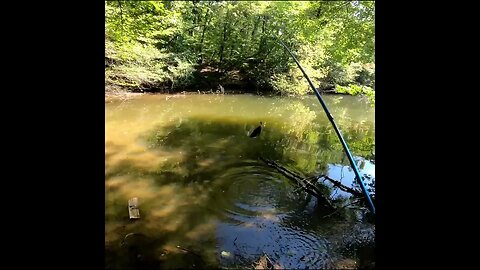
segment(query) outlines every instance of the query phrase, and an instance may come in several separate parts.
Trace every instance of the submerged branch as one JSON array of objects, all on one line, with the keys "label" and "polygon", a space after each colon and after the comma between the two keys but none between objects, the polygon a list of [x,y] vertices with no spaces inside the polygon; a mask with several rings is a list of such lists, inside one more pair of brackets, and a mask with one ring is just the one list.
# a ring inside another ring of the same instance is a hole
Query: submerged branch
[{"label": "submerged branch", "polygon": [[323,175],[319,177],[322,177],[326,180],[328,180],[336,187],[343,191],[351,194],[358,197],[363,197],[363,195],[361,192],[354,189],[348,187],[342,184],[340,183],[342,182],[333,179],[327,176]]},{"label": "submerged branch", "polygon": [[365,199],[362,192],[344,185],[340,182],[325,175],[314,176],[306,178],[288,169],[274,161],[259,157],[263,161],[269,166],[276,169],[283,175],[298,185],[294,192],[298,192],[301,188],[307,193],[316,197],[318,201],[329,208],[334,212],[327,216],[332,215],[339,210],[354,203],[351,203],[339,208],[335,207],[332,203],[315,184],[321,179],[324,181],[327,180],[331,182],[333,186],[345,192],[349,193],[356,198],[361,201]]},{"label": "submerged branch", "polygon": [[315,196],[318,200],[318,201],[332,210],[336,209],[335,208],[330,201],[326,197],[322,195],[322,193],[319,188],[314,185],[313,183],[309,182],[310,178],[304,178],[282,166],[274,161],[265,159],[261,157],[260,159],[266,163],[267,165],[276,169],[282,174],[289,179],[293,181],[301,188],[306,192],[311,195]]}]

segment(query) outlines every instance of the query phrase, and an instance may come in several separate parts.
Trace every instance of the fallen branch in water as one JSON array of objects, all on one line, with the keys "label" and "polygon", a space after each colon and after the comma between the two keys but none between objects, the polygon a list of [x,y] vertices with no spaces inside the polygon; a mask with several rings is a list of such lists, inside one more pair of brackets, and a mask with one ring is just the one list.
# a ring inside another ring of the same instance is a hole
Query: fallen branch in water
[{"label": "fallen branch in water", "polygon": [[359,197],[363,197],[363,195],[361,192],[343,185],[342,183],[329,177],[324,175],[321,176],[318,177],[320,178],[324,178],[325,180],[329,180],[334,186],[345,192],[347,192],[355,196]]},{"label": "fallen branch in water", "polygon": [[360,201],[356,200],[341,207],[336,209],[335,211],[331,213],[321,217],[322,218],[326,218],[331,216],[338,212],[338,211],[347,207],[355,204],[359,202]]},{"label": "fallen branch in water", "polygon": [[323,204],[331,210],[335,210],[335,208],[329,200],[329,199],[322,195],[322,191],[312,183],[308,181],[313,178],[304,178],[282,166],[274,161],[265,159],[261,157],[260,159],[266,163],[267,165],[276,169],[282,174],[289,179],[295,182],[300,188],[304,189],[304,191],[317,198],[319,203]]},{"label": "fallen branch in water", "polygon": [[[323,181],[327,180],[331,182],[333,185],[334,186],[343,191],[349,193],[360,201],[360,202],[365,203],[367,202],[366,199],[361,191],[348,187],[342,184],[340,183],[342,182],[333,179],[327,176],[323,175],[321,176],[319,176],[319,178],[323,178]],[[372,200],[375,201],[375,197],[373,193],[372,196]]]},{"label": "fallen branch in water", "polygon": [[297,184],[299,186],[293,192],[297,192],[302,189],[309,194],[316,197],[320,203],[331,209],[334,212],[324,217],[330,216],[337,212],[341,209],[352,204],[348,204],[342,207],[338,208],[333,205],[329,198],[325,197],[322,193],[320,189],[315,185],[318,180],[322,180],[323,182],[327,180],[332,183],[333,186],[345,192],[349,193],[355,197],[359,200],[364,202],[365,199],[361,191],[345,186],[341,182],[331,178],[325,175],[314,176],[305,178],[294,172],[277,163],[277,162],[260,157],[260,159],[266,163],[269,166],[276,169],[283,175]]}]

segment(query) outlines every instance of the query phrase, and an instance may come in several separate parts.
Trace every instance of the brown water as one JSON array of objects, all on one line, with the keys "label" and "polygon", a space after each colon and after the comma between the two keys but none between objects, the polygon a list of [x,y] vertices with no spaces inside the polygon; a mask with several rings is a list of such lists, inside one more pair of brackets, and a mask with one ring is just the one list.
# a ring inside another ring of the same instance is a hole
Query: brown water
[{"label": "brown water", "polygon": [[[348,259],[360,264],[373,259],[373,254],[347,243],[348,238],[371,232],[359,213],[328,216],[317,207],[315,199],[297,190],[288,179],[259,159],[261,157],[271,159],[304,176],[326,174],[352,187],[354,177],[342,148],[316,97],[312,96],[302,98],[264,97],[249,95],[187,95],[183,96],[143,95],[126,101],[116,100],[106,103],[106,162],[105,166],[106,224],[106,269],[234,268],[248,268],[264,254],[286,268],[330,268],[337,263]],[[369,184],[374,184],[375,166],[371,156],[374,149],[374,110],[362,98],[347,96],[325,96],[325,100],[353,154],[359,161],[361,170]],[[139,197],[141,219],[130,220],[128,214],[128,198]],[[267,123],[258,138],[251,138],[247,135],[261,122]],[[349,194],[334,189],[329,189],[332,198],[343,198]]]}]

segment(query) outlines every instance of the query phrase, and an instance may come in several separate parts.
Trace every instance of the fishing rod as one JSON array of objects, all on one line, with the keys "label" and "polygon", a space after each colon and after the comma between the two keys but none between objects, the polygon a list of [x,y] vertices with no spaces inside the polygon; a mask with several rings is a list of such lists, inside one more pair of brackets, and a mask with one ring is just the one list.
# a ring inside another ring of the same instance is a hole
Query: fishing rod
[{"label": "fishing rod", "polygon": [[362,178],[357,167],[348,147],[348,146],[338,128],[331,113],[329,111],[323,99],[318,91],[314,86],[312,82],[296,58],[290,50],[282,41],[278,39],[279,43],[287,50],[294,60],[302,72],[304,76],[307,80],[310,86],[316,95],[322,106],[328,118],[333,126],[336,133],[341,142],[348,159],[349,159],[352,169],[353,169],[360,186],[363,194],[366,198],[372,214],[375,215],[375,207],[368,191],[366,188]]}]

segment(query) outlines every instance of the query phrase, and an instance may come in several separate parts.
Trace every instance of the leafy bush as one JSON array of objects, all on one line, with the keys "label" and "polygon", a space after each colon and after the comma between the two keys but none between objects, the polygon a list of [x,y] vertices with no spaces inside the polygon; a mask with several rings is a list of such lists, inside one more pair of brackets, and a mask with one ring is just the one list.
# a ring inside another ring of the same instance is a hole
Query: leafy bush
[{"label": "leafy bush", "polygon": [[187,86],[191,81],[193,72],[194,71],[193,64],[179,56],[171,53],[163,53],[152,45],[133,41],[119,45],[112,42],[106,41],[106,57],[117,64],[108,67],[105,71],[107,84],[120,86],[131,89],[137,90],[142,88],[142,85],[165,85],[170,84],[171,88]]},{"label": "leafy bush", "polygon": [[172,82],[172,88],[180,88],[185,87],[191,84],[194,78],[193,73],[195,70],[192,63],[187,60],[182,59],[175,56],[174,61],[175,65],[171,66],[168,66],[169,77]]},{"label": "leafy bush", "polygon": [[360,63],[353,63],[348,67],[349,81],[349,82],[370,87],[374,87],[375,79],[375,64],[373,63],[362,64]]},{"label": "leafy bush", "polygon": [[332,60],[327,60],[324,64],[325,69],[327,70],[327,74],[322,82],[322,89],[327,89],[336,85],[346,85],[352,82],[350,78],[349,79],[349,74],[347,68],[343,66],[339,63],[331,61]]},{"label": "leafy bush", "polygon": [[[303,95],[309,93],[313,93],[308,83],[300,69],[296,66],[292,66],[288,73],[283,73],[275,74],[271,77],[269,81],[273,88],[276,92],[284,94]],[[311,63],[307,62],[301,65],[307,74],[313,82],[319,81],[325,77],[325,73],[320,69],[312,67]]]},{"label": "leafy bush", "polygon": [[336,85],[336,91],[339,93],[346,93],[352,95],[356,95],[361,94],[366,96],[373,107],[375,104],[375,91],[371,88],[366,86],[362,86],[353,84],[351,84],[346,87],[338,85]]}]

